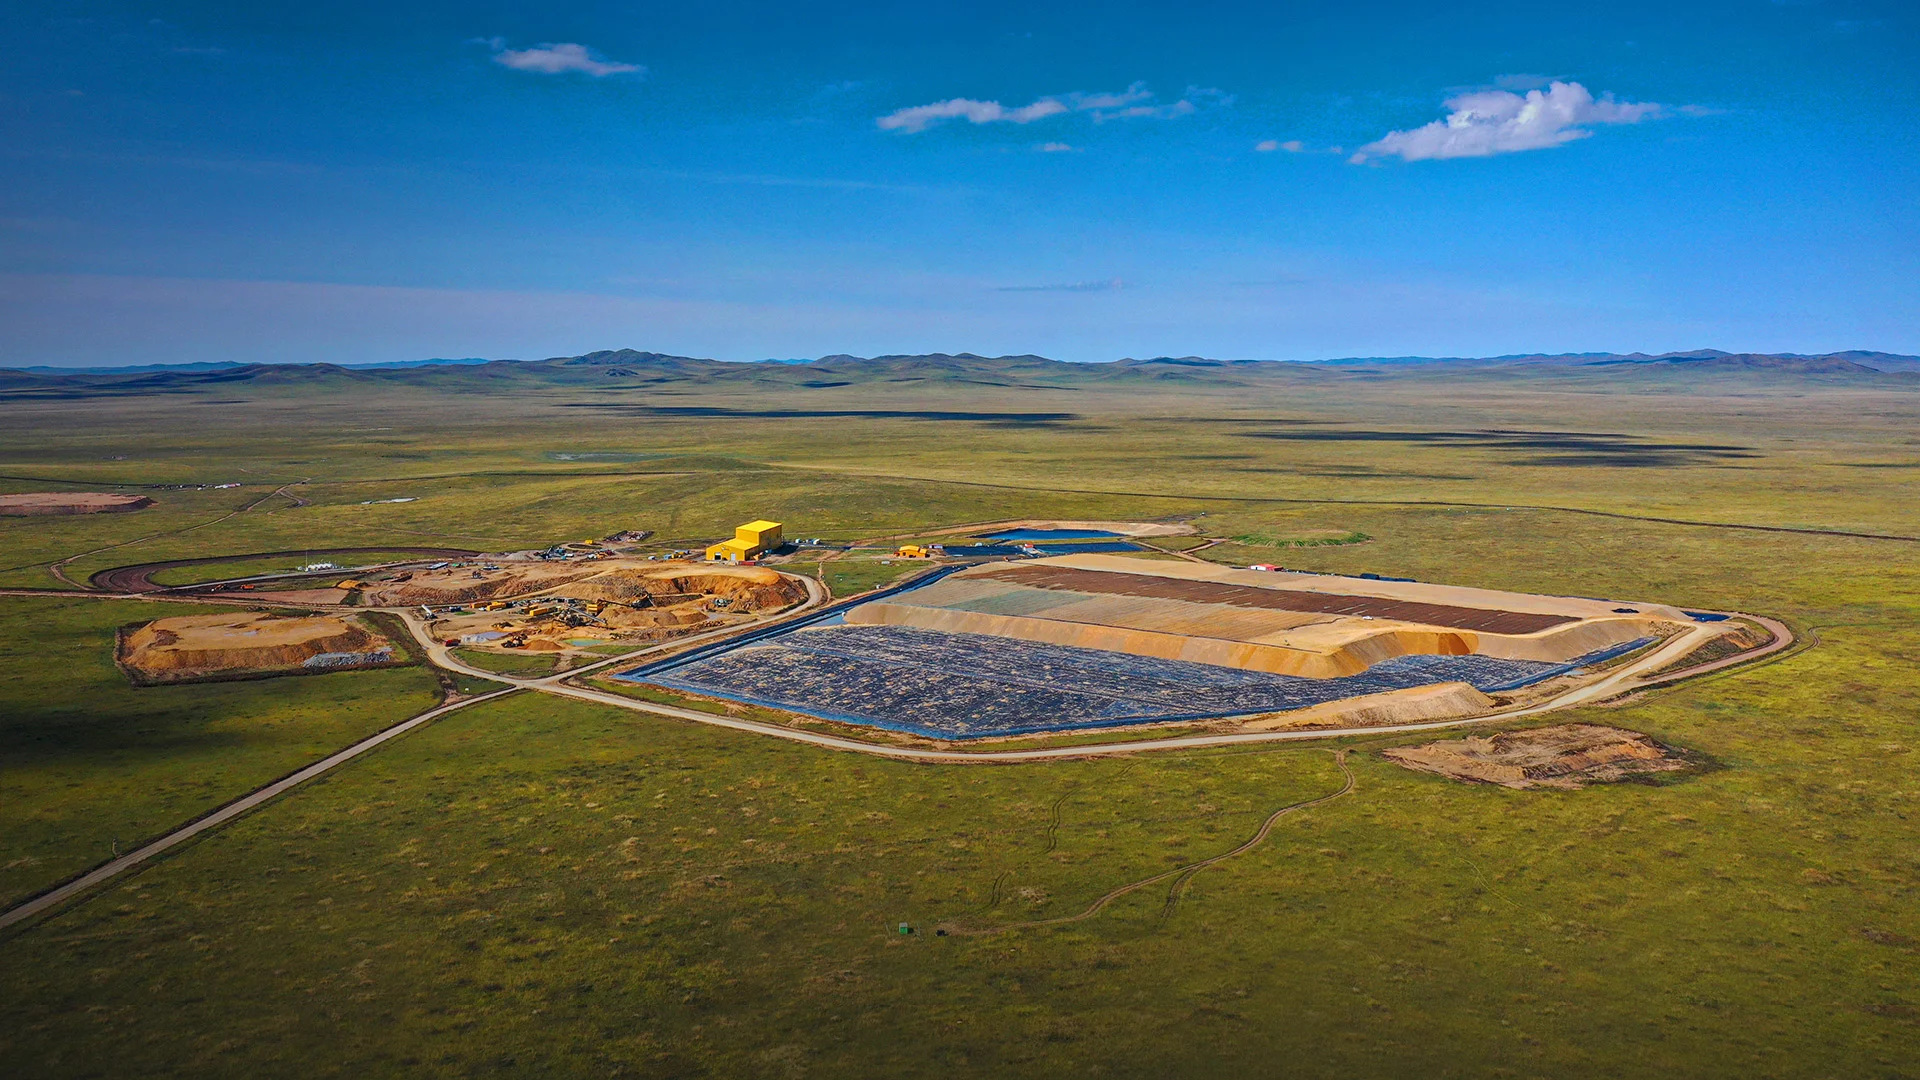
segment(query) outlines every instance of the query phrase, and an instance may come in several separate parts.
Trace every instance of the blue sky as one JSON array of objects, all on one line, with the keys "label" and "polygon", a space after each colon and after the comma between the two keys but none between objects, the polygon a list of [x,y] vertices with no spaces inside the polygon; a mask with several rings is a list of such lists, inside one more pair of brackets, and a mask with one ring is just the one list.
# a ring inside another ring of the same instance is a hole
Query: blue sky
[{"label": "blue sky", "polygon": [[470,355],[532,358],[623,346],[731,359],[923,351],[1032,352],[1078,361],[1167,354],[1265,358],[1699,348],[1806,352],[1861,347],[1920,353],[1920,41],[1914,4],[1857,0],[1616,3],[1058,5],[654,4],[133,4],[18,0],[0,18],[0,363],[381,360]]}]

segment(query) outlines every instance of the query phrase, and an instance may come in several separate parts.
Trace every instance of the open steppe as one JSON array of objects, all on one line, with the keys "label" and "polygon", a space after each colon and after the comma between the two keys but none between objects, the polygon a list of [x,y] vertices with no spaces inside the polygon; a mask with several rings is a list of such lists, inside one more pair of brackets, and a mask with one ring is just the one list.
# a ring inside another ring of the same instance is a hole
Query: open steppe
[{"label": "open steppe", "polygon": [[[569,381],[528,376],[279,374],[160,391],[10,390],[0,427],[0,491],[129,491],[155,504],[136,514],[0,519],[0,775],[8,895],[22,898],[376,730],[417,714],[440,698],[428,667],[135,689],[113,668],[116,633],[157,617],[232,611],[202,603],[45,595],[75,593],[97,571],[151,561],[313,549],[435,546],[486,552],[648,529],[662,551],[765,517],[830,541],[918,536],[981,521],[1146,521],[1191,526],[1166,550],[1245,563],[1781,618],[1796,634],[1794,649],[1667,688],[1506,726],[1592,723],[1647,735],[1717,766],[1652,783],[1515,791],[1401,769],[1372,751],[1433,743],[1435,735],[1370,737],[973,767],[897,762],[519,692],[422,727],[204,835],[82,902],[0,932],[0,1054],[35,1074],[1903,1076],[1920,1055],[1920,867],[1911,827],[1920,652],[1920,388],[1907,376],[1741,369],[1242,370],[875,365],[866,375],[743,371],[739,376],[621,366],[635,374]],[[1351,789],[1272,821],[1270,834],[1238,856],[1116,897],[1089,918],[1004,932],[975,932],[1075,915],[1127,884],[1236,850],[1280,809]],[[909,568],[870,553],[802,554],[784,568],[873,585]]]}]

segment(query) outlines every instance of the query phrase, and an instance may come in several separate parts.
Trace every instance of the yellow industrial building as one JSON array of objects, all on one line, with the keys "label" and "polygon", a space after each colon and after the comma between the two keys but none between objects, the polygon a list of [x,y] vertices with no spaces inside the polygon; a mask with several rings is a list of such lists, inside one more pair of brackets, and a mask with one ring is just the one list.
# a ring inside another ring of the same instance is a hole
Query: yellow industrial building
[{"label": "yellow industrial building", "polygon": [[705,556],[708,561],[740,562],[752,559],[782,544],[782,523],[765,520],[757,520],[737,527],[734,538],[706,549]]}]

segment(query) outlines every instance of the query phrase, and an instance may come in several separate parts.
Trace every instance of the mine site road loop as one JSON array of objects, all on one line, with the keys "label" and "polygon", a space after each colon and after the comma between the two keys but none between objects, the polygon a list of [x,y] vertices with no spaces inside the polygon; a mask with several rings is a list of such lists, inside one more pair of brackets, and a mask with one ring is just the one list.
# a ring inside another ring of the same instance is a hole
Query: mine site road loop
[{"label": "mine site road loop", "polygon": [[[1796,638],[1782,622],[1765,617],[1723,612],[1762,624],[1775,636],[1765,647],[1655,678],[1640,677],[1690,653],[1715,633],[1712,623],[1690,628],[1602,679],[1537,705],[1474,717],[1395,725],[1194,736],[1024,750],[950,751],[880,745],[653,703],[572,684],[568,680],[654,652],[739,632],[731,627],[530,680],[460,664],[411,608],[340,609],[397,614],[436,666],[506,686],[503,690],[441,704],[387,728],[298,771],[224,805],[86,873],[0,913],[0,931],[57,908],[182,843],[219,826],[402,735],[460,709],[528,690],[831,749],[930,764],[1010,764],[1152,752],[1432,731],[1523,718],[1598,701],[1756,661],[1789,648]],[[159,601],[208,602],[208,597],[56,590],[0,589],[0,595]],[[810,598],[776,623],[816,617],[827,598],[820,583],[803,576]],[[258,598],[222,597],[213,602],[259,604]],[[832,607],[865,600],[864,593]]]},{"label": "mine site road loop", "polygon": [[1472,717],[1393,725],[1205,735],[1020,750],[943,750],[883,745],[644,701],[567,682],[590,671],[631,657],[616,658],[579,669],[531,679],[504,676],[465,665],[427,631],[427,626],[413,611],[394,609],[437,665],[470,676],[508,683],[514,687],[840,750],[910,761],[946,764],[1004,764],[1149,752],[1429,731],[1524,718],[1573,707],[1759,660],[1789,647],[1796,638],[1784,624],[1762,616],[1736,615],[1763,624],[1775,636],[1766,646],[1716,662],[1650,679],[1641,677],[1687,655],[1717,633],[1715,624],[1701,624],[1673,637],[1635,661],[1594,682],[1535,705]]},{"label": "mine site road loop", "polygon": [[[483,554],[469,549],[398,545],[392,546],[303,549],[159,561],[105,569],[91,574],[87,583],[92,590],[122,593],[199,590],[222,582],[177,586],[166,586],[151,581],[152,575],[169,569],[276,558],[290,558],[374,554],[404,554],[426,559],[467,559]],[[255,582],[317,575],[304,573],[262,575],[232,580],[236,582]],[[365,570],[374,567],[350,568]]]}]

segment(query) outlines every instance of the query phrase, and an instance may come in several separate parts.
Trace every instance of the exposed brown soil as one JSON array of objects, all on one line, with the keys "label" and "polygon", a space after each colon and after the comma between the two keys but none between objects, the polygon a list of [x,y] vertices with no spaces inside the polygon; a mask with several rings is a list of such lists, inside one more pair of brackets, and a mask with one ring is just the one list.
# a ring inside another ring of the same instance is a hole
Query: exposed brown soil
[{"label": "exposed brown soil", "polygon": [[139,495],[104,493],[56,492],[0,495],[0,516],[42,516],[132,512],[151,506],[155,503],[151,498]]},{"label": "exposed brown soil", "polygon": [[1682,771],[1698,764],[1692,756],[1658,742],[1644,734],[1601,725],[1571,724],[1383,750],[1381,756],[1407,768],[1469,782],[1496,784],[1517,789],[1541,787],[1576,789],[1591,783],[1611,783],[1659,773]]},{"label": "exposed brown soil", "polygon": [[[364,658],[320,666],[314,670],[332,670],[391,662],[402,655],[393,643],[352,616],[314,615],[292,616],[263,612],[238,612],[159,619],[121,634],[117,660],[137,683],[165,683],[307,669],[309,661],[330,653]],[[374,659],[384,651],[388,660]]]},{"label": "exposed brown soil", "polygon": [[1649,674],[1650,678],[1676,671],[1711,664],[1764,646],[1774,641],[1774,635],[1765,628],[1743,624],[1735,630],[1713,638],[1684,657]]},{"label": "exposed brown soil", "polygon": [[1268,588],[1138,574],[1092,571],[1057,565],[1015,564],[988,570],[977,575],[1038,588],[1147,597],[1253,608],[1379,618],[1505,635],[1529,635],[1577,621],[1571,616],[1516,612],[1353,595]]},{"label": "exposed brown soil", "polygon": [[714,567],[697,564],[659,564],[638,560],[606,560],[586,562],[505,564],[492,572],[457,567],[440,572],[416,573],[408,581],[373,585],[365,591],[369,606],[446,605],[536,595],[548,595],[647,607],[716,597],[727,600],[729,611],[748,613],[782,609],[807,599],[804,584],[762,567]]}]

